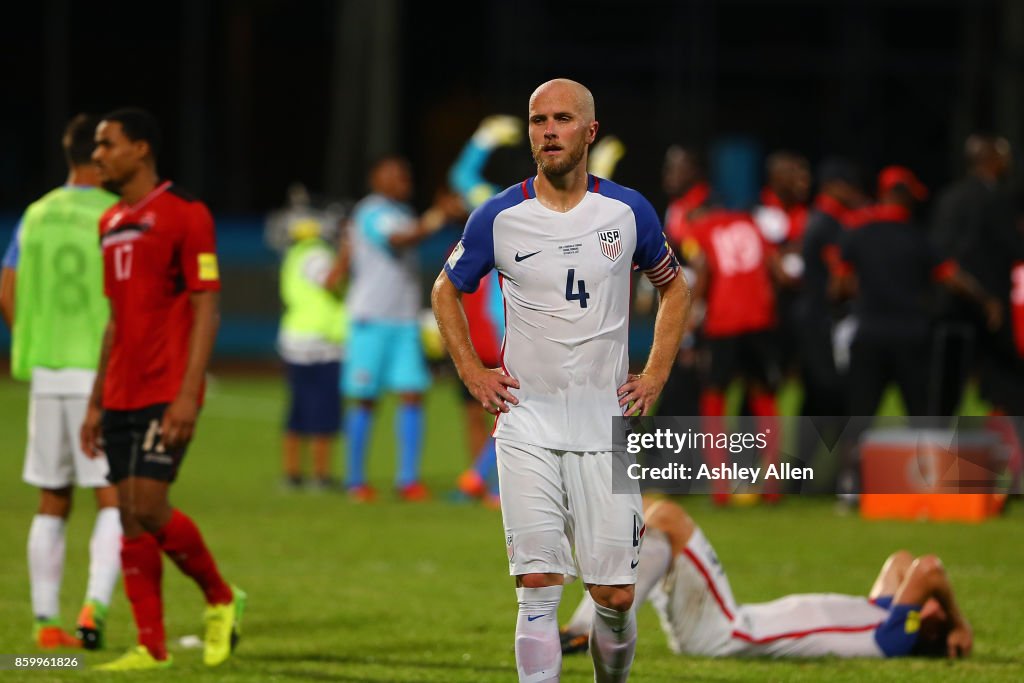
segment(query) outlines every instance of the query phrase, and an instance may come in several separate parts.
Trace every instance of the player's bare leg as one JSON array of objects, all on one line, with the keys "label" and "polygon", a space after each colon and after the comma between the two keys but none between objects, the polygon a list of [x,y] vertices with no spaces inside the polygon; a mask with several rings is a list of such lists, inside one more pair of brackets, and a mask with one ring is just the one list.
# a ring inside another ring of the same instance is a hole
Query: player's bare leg
[{"label": "player's bare leg", "polygon": [[661,500],[645,497],[643,501],[644,506],[645,524],[648,528],[660,531],[668,537],[673,555],[683,552],[697,526],[692,519],[681,506],[667,500]]},{"label": "player's bare leg", "polygon": [[867,597],[873,599],[883,596],[894,596],[902,584],[906,575],[914,561],[913,555],[905,550],[898,550],[887,558]]},{"label": "player's bare leg", "polygon": [[516,576],[518,608],[515,643],[515,654],[520,683],[543,683],[559,681],[562,655],[558,627],[557,614],[563,588],[564,578],[562,574],[548,573],[536,573]]},{"label": "player's bare leg", "polygon": [[284,484],[292,489],[301,486],[303,479],[301,463],[301,454],[302,440],[300,436],[296,433],[290,431],[285,433],[282,442],[282,466],[285,479]]},{"label": "player's bare leg", "polygon": [[587,584],[587,588],[594,602],[595,613],[590,635],[590,649],[594,663],[596,683],[621,683],[628,679],[635,652],[637,633],[635,613],[632,607],[635,594],[634,585],[607,585]]},{"label": "player's bare leg", "polygon": [[70,486],[58,489],[40,489],[40,502],[29,532],[27,547],[33,611],[36,619],[34,628],[36,644],[42,648],[79,647],[81,642],[63,631],[59,624],[59,596],[65,561],[65,529],[72,502],[72,490]]},{"label": "player's bare leg", "polygon": [[310,449],[312,460],[314,476],[319,487],[324,488],[332,486],[332,482],[330,468],[330,462],[334,439],[333,435],[315,434],[310,439]]}]

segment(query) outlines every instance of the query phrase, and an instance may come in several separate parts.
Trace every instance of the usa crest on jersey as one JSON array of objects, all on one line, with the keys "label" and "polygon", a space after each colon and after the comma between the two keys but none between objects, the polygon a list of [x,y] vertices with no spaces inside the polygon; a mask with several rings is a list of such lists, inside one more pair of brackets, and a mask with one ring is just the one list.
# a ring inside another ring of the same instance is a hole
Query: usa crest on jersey
[{"label": "usa crest on jersey", "polygon": [[598,232],[600,247],[602,254],[610,260],[615,261],[621,254],[623,250],[620,233],[619,229],[612,229],[610,230],[603,230]]}]

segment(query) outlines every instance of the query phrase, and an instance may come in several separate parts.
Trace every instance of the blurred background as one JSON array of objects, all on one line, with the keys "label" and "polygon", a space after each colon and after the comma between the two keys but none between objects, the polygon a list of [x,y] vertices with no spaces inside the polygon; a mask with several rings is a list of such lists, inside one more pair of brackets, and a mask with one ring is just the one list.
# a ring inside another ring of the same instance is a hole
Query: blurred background
[{"label": "blurred background", "polygon": [[[301,181],[316,196],[341,203],[366,194],[365,171],[373,158],[401,152],[412,160],[419,208],[425,208],[466,140],[484,116],[498,112],[524,116],[528,94],[544,79],[566,75],[587,84],[596,96],[601,132],[618,136],[628,148],[615,179],[644,192],[660,211],[666,206],[659,179],[666,146],[676,142],[706,151],[713,183],[729,205],[748,206],[757,200],[766,152],[792,148],[815,163],[829,155],[848,155],[871,173],[892,162],[909,166],[932,189],[963,175],[963,141],[971,131],[986,130],[1008,137],[1017,154],[1024,134],[1024,3],[1008,0],[733,0],[552,2],[539,0],[422,3],[397,0],[190,0],[156,4],[47,1],[6,5],[0,12],[6,124],[0,130],[0,244],[6,244],[23,207],[65,178],[59,135],[70,116],[81,111],[104,112],[123,105],[143,106],[158,115],[166,135],[160,170],[205,200],[217,217],[226,287],[219,357],[271,358],[279,308],[275,279],[277,256],[262,240],[265,215],[285,203],[288,184]],[[502,187],[532,172],[526,143],[494,152],[485,173]],[[437,272],[445,245],[425,252],[424,271]]]}]

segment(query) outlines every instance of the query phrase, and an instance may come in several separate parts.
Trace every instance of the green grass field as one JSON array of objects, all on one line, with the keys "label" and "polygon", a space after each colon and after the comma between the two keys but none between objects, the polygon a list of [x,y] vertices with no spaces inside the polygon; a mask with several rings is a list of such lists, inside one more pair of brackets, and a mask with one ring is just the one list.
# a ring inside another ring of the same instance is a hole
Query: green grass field
[{"label": "green grass field", "polygon": [[[236,656],[218,670],[204,669],[200,652],[175,645],[182,635],[201,633],[202,598],[196,588],[165,561],[166,624],[175,662],[171,671],[129,676],[87,672],[0,672],[0,681],[85,680],[334,681],[363,682],[419,681],[472,682],[516,680],[512,647],[516,602],[507,567],[499,512],[444,501],[466,459],[454,386],[442,383],[429,397],[425,476],[438,501],[416,505],[396,503],[388,494],[393,463],[390,406],[377,422],[371,473],[383,496],[374,505],[353,505],[337,494],[286,494],[279,489],[278,438],[284,391],[274,378],[221,377],[212,384],[196,440],[173,492],[173,501],[197,520],[225,575],[248,591],[250,598],[243,639]],[[640,640],[632,681],[1024,681],[1024,509],[1018,507],[1005,517],[980,525],[869,522],[834,513],[832,498],[790,498],[777,508],[712,510],[706,499],[694,497],[682,501],[715,544],[740,602],[771,599],[786,593],[816,591],[865,593],[886,553],[897,548],[938,553],[946,562],[976,635],[975,658],[958,662],[916,660],[775,662],[685,658],[671,655],[649,605],[640,610]],[[38,494],[20,481],[27,399],[26,387],[0,380],[0,654],[33,653],[25,541]],[[80,493],[68,532],[68,558],[62,601],[64,622],[70,627],[84,590],[92,501]],[[130,611],[119,586],[110,615],[107,652],[85,654],[87,664],[101,663],[135,643]],[[590,657],[569,657],[564,662],[564,681],[592,681]],[[569,615],[581,588],[568,586],[561,614]]]}]

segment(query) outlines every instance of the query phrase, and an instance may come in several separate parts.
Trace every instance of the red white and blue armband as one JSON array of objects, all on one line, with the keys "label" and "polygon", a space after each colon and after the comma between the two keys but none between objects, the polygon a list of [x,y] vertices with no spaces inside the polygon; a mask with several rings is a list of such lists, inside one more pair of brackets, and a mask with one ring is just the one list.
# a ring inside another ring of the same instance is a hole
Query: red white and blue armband
[{"label": "red white and blue armband", "polygon": [[663,256],[652,266],[643,270],[644,273],[654,287],[660,288],[666,285],[674,279],[679,273],[680,268],[679,264],[671,250],[666,250]]}]

